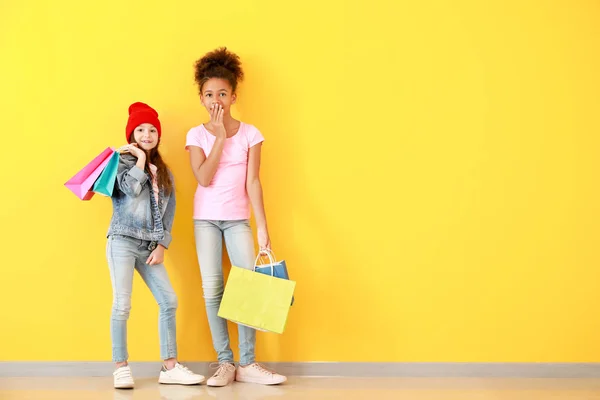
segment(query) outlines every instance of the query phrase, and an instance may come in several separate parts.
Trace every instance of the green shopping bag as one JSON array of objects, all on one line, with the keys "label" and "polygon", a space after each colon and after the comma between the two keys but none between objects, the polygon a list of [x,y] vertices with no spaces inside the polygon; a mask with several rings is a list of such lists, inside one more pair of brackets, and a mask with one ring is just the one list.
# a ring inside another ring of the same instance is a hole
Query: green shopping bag
[{"label": "green shopping bag", "polygon": [[229,275],[218,314],[219,317],[260,330],[282,334],[285,327],[296,282],[275,277],[233,266]]},{"label": "green shopping bag", "polygon": [[118,169],[119,159],[119,153],[116,151],[114,151],[108,163],[103,171],[94,184],[92,191],[106,196],[111,197],[113,193],[114,188]]}]

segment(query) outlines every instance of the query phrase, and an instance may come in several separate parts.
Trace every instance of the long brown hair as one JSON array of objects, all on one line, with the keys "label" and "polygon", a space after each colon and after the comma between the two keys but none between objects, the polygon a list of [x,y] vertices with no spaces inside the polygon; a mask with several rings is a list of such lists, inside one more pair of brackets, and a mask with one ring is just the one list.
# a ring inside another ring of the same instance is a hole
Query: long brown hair
[{"label": "long brown hair", "polygon": [[[164,161],[159,151],[160,139],[159,139],[156,147],[155,147],[149,151],[145,151],[146,155],[145,171],[152,176],[152,174],[149,165],[152,164],[157,167],[157,182],[159,189],[163,191],[165,195],[170,195],[173,190],[173,185],[167,164]],[[139,144],[135,141],[134,134],[130,135],[130,143],[137,143],[139,148],[143,150]]]}]

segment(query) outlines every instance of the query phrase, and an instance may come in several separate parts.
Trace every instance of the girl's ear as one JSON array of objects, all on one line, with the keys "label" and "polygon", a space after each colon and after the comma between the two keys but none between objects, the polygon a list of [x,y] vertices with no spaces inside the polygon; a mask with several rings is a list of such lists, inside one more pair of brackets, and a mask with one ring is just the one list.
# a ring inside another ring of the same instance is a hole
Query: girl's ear
[{"label": "girl's ear", "polygon": [[232,96],[232,104],[235,104],[237,99],[237,94],[234,93]]}]

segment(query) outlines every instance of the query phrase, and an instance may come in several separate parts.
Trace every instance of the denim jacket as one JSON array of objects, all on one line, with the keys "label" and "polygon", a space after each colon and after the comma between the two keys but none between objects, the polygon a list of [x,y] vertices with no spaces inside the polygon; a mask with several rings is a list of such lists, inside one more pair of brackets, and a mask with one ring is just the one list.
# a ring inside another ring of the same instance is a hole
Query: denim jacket
[{"label": "denim jacket", "polygon": [[[137,158],[129,154],[120,154],[115,186],[112,198],[113,208],[113,213],[109,229],[108,236],[115,235],[127,236],[142,240],[154,242],[168,248],[172,239],[171,233],[174,217],[176,203],[174,186],[171,195],[167,195],[160,189],[158,204],[155,199],[152,187],[152,181],[150,175],[136,166]],[[174,176],[169,172],[172,182]]]}]

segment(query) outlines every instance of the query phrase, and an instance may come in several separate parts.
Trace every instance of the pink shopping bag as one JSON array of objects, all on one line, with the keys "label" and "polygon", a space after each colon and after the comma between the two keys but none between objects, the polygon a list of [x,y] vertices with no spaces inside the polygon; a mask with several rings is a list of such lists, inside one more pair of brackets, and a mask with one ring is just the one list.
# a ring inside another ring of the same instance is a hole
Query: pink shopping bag
[{"label": "pink shopping bag", "polygon": [[65,186],[75,194],[80,200],[89,200],[94,196],[94,192],[91,190],[94,184],[108,163],[115,149],[109,148],[106,149],[89,163],[75,175],[65,183]]}]

